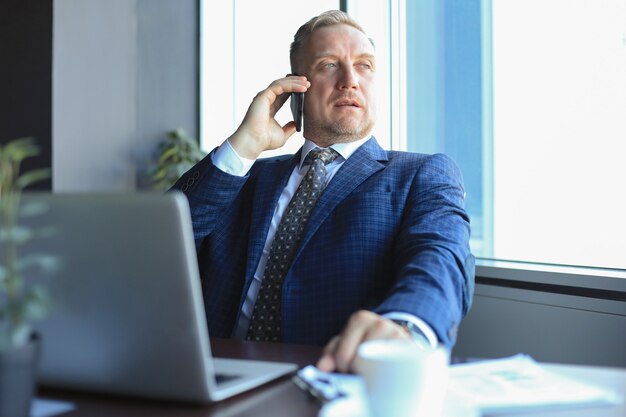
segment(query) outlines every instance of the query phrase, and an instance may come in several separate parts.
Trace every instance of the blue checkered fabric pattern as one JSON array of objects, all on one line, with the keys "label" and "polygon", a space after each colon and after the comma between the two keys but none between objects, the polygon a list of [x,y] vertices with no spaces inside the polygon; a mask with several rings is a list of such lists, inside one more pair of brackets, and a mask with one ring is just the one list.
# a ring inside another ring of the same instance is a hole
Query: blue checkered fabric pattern
[{"label": "blue checkered fabric pattern", "polygon": [[332,149],[322,149],[316,148],[309,152],[306,162],[312,162],[310,168],[304,177],[289,204],[278,227],[271,246],[262,282],[252,315],[247,335],[247,340],[280,342],[281,330],[281,302],[282,284],[288,270],[297,246],[301,239],[312,210],[326,185],[326,165],[334,160],[340,155]]},{"label": "blue checkered fabric pattern", "polygon": [[[451,159],[441,154],[430,155],[383,150],[373,137],[351,155],[327,184],[311,213],[282,285],[281,320],[281,342],[322,346],[342,330],[351,314],[362,308],[382,314],[394,311],[408,313],[420,318],[432,327],[441,343],[451,348],[454,344],[459,323],[471,305],[474,282],[474,265],[469,246],[469,219],[464,208],[464,192],[460,170]],[[196,242],[207,323],[211,337],[231,337],[260,261],[277,202],[301,156],[299,153],[258,159],[246,176],[238,177],[222,172],[213,164],[210,155],[184,175],[174,188],[185,193],[189,201]]]}]

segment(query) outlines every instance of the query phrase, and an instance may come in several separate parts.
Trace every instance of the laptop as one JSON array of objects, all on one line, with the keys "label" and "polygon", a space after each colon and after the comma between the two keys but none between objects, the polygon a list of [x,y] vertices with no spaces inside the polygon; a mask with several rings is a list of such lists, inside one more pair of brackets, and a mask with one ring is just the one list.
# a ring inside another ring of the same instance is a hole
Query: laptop
[{"label": "laptop", "polygon": [[296,370],[296,364],[221,358],[214,358],[211,353],[188,203],[182,193],[160,194],[36,194],[23,196],[24,215],[20,223],[44,235],[21,247],[22,255],[44,254],[48,271],[29,271],[31,275],[45,286],[53,304],[51,315],[35,325],[42,338],[39,381],[42,385],[153,398],[204,403],[217,401],[245,391]]}]

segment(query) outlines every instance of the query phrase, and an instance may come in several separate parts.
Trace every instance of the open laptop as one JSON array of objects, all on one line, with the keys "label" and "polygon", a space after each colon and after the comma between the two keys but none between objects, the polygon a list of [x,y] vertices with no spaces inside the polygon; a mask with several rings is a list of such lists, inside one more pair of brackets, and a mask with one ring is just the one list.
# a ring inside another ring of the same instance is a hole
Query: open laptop
[{"label": "open laptop", "polygon": [[215,358],[211,354],[188,204],[183,194],[65,194],[24,195],[23,203],[27,214],[20,222],[46,235],[23,246],[21,253],[25,255],[39,253],[53,258],[55,267],[50,273],[37,271],[35,275],[42,280],[53,303],[53,312],[36,326],[42,337],[42,354],[40,364],[40,381],[42,385],[147,397],[197,402],[217,401],[257,386],[295,370],[296,364]]}]

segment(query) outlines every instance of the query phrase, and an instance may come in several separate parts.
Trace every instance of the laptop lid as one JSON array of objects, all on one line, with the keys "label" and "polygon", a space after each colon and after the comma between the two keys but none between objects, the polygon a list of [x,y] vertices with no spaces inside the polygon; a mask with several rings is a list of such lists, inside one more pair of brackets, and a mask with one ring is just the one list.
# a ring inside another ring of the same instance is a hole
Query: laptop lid
[{"label": "laptop lid", "polygon": [[43,236],[22,247],[23,254],[45,254],[55,260],[56,266],[51,274],[41,274],[37,277],[47,289],[54,306],[51,315],[37,325],[43,345],[40,367],[40,382],[45,385],[156,398],[200,402],[219,400],[294,370],[296,365],[231,360],[230,372],[239,376],[224,384],[223,390],[216,382],[215,363],[211,355],[188,202],[182,193],[165,194],[46,194],[24,195],[23,204],[33,214],[23,218],[21,222],[34,230],[48,230]]}]

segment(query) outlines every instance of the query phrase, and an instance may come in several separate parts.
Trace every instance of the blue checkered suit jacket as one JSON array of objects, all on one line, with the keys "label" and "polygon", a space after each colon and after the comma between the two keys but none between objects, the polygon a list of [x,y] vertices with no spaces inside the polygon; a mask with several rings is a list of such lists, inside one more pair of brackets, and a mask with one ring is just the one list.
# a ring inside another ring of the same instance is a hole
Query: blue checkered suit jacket
[{"label": "blue checkered suit jacket", "polygon": [[[474,259],[469,250],[469,220],[464,208],[464,192],[460,172],[454,163],[443,154],[427,155],[383,150],[373,137],[359,148],[343,165],[330,182],[316,205],[283,286],[282,311],[283,342],[323,345],[342,329],[351,313],[360,309],[368,309],[381,314],[393,311],[407,312],[419,317],[433,328],[441,342],[449,346],[454,344],[458,325],[471,303],[474,281]],[[246,177],[238,177],[222,172],[211,163],[211,154],[185,174],[174,187],[184,192],[189,200],[198,254],[209,333],[216,337],[230,337],[260,258],[276,203],[293,169],[300,158],[298,154],[257,160]]]}]

